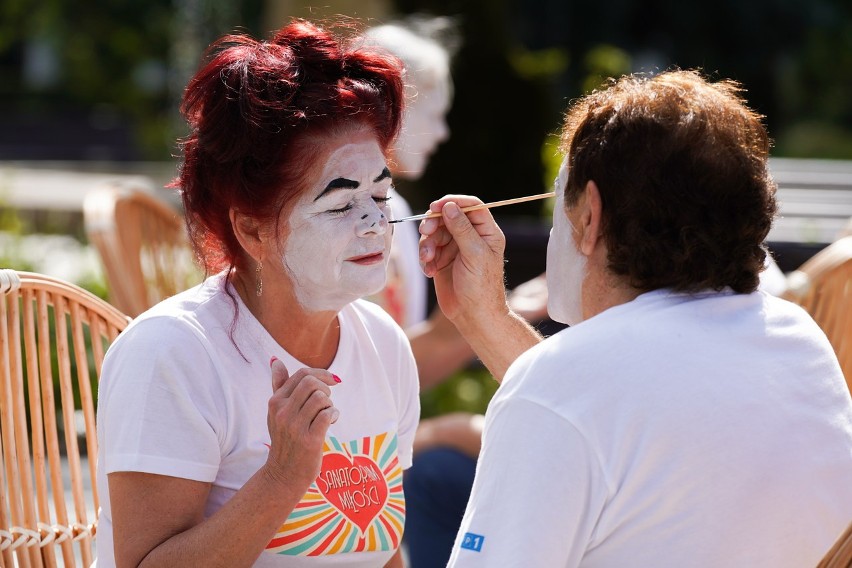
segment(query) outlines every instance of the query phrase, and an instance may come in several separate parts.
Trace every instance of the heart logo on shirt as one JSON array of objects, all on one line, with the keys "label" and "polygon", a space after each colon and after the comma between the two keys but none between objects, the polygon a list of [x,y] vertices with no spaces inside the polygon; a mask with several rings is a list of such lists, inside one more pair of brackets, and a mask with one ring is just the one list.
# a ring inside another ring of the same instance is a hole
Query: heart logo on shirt
[{"label": "heart logo on shirt", "polygon": [[386,504],[388,495],[387,481],[375,461],[364,455],[350,455],[337,452],[328,452],[323,457],[321,471],[316,480],[316,485],[325,499],[361,530],[362,535]]}]

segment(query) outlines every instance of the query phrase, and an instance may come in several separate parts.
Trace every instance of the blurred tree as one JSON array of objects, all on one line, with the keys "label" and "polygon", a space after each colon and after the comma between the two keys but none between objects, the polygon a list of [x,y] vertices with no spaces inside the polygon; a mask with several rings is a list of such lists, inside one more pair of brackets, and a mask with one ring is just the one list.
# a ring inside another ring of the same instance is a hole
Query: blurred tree
[{"label": "blurred tree", "polygon": [[[463,44],[455,65],[456,96],[449,118],[454,137],[437,153],[427,174],[410,192],[415,207],[446,191],[466,191],[497,199],[540,190],[541,168],[538,150],[546,134],[556,130],[566,102],[599,82],[617,58],[630,63],[630,70],[659,70],[670,66],[699,67],[712,74],[742,81],[751,104],[766,115],[771,134],[778,140],[775,155],[852,158],[852,101],[849,78],[852,74],[852,4],[847,0],[767,0],[678,3],[662,0],[610,0],[605,3],[547,0],[337,0],[323,10],[351,9],[352,15],[374,14],[386,5],[403,14],[421,11],[461,17]],[[261,37],[271,25],[269,16],[311,15],[291,0],[101,0],[90,2],[3,0],[0,11],[0,158],[133,159],[169,159],[175,148],[177,100],[204,47],[215,37],[239,27]],[[536,204],[501,210],[499,215],[536,214]],[[610,57],[605,70],[600,68],[601,56]]]},{"label": "blurred tree", "polygon": [[532,50],[558,47],[566,50],[573,63],[556,82],[555,100],[561,105],[598,84],[598,73],[588,65],[590,55],[603,46],[625,53],[631,71],[659,71],[674,65],[684,68],[700,68],[713,76],[737,79],[745,88],[748,102],[765,116],[771,134],[778,142],[774,155],[852,159],[852,101],[849,78],[852,74],[852,5],[846,0],[768,0],[677,3],[661,0],[611,0],[605,3],[540,0],[533,2],[514,1],[511,19],[515,36]]},{"label": "blurred tree", "polygon": [[[46,0],[36,3],[19,0],[5,0],[0,6],[0,100],[5,128],[0,138],[0,159],[8,157],[70,159],[168,159],[174,148],[175,89],[169,86],[175,71],[181,81],[193,70],[202,48],[212,39],[236,25],[257,22],[262,0],[252,0],[238,4],[216,0],[105,0],[97,2],[69,2],[62,0]],[[181,56],[188,53],[195,61],[187,64]],[[187,42],[201,47],[187,49]]]},{"label": "blurred tree", "polygon": [[812,25],[808,27],[800,50],[781,60],[778,69],[778,116],[782,126],[776,134],[778,154],[799,157],[852,159],[852,57],[852,4],[838,1],[821,3],[816,6]]}]

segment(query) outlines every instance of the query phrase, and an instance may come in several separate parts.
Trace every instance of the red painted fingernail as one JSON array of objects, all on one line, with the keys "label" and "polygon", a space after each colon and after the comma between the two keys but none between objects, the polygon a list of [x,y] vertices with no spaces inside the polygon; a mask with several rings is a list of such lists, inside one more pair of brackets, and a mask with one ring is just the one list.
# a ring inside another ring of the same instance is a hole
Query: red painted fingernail
[{"label": "red painted fingernail", "polygon": [[335,382],[340,383],[342,382],[340,378],[337,375],[333,374],[332,375],[332,376]]},{"label": "red painted fingernail", "polygon": [[278,360],[276,356],[272,356],[269,363],[270,365],[270,366],[277,360]]}]

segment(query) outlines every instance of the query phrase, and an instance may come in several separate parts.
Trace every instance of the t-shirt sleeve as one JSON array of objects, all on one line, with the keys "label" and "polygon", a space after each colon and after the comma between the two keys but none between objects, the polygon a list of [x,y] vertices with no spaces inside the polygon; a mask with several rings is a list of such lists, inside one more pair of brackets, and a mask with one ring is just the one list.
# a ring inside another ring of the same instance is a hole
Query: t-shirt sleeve
[{"label": "t-shirt sleeve", "polygon": [[216,401],[217,386],[215,369],[208,351],[198,336],[188,327],[164,318],[153,318],[127,329],[112,346],[105,359],[99,390],[98,413],[99,442],[104,447],[104,467],[107,474],[119,471],[132,471],[158,474],[208,482],[215,480],[221,458],[220,441],[215,427],[222,419]]},{"label": "t-shirt sleeve", "polygon": [[605,486],[597,459],[591,453],[585,439],[568,421],[535,402],[523,399],[507,398],[488,409],[483,448],[478,464],[470,501],[452,551],[449,567],[532,566],[576,567],[582,558],[606,497]]}]

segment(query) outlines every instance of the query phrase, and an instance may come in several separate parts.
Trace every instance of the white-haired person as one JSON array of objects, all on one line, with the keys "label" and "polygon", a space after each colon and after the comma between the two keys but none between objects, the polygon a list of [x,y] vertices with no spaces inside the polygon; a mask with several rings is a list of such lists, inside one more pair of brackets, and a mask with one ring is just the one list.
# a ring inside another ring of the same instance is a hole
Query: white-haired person
[{"label": "white-haired person", "polygon": [[[446,565],[470,493],[481,443],[483,416],[458,412],[422,419],[414,443],[414,463],[405,475],[407,518],[404,541],[411,568],[427,568]],[[391,149],[391,168],[395,179],[417,180],[421,177],[438,146],[451,135],[446,119],[452,96],[451,58],[457,46],[454,24],[451,18],[416,15],[403,20],[373,27],[365,31],[364,39],[371,46],[385,49],[403,61],[406,96],[401,132]],[[383,306],[406,330],[417,365],[421,390],[438,385],[474,359],[474,352],[455,327],[438,308],[427,315],[427,281],[419,265],[417,223],[408,222],[395,224],[387,287],[372,299]],[[412,210],[404,198],[392,188],[390,206],[394,219],[412,215]],[[518,290],[514,305],[521,310],[525,301],[544,315],[542,298],[529,298],[529,285]]]}]

